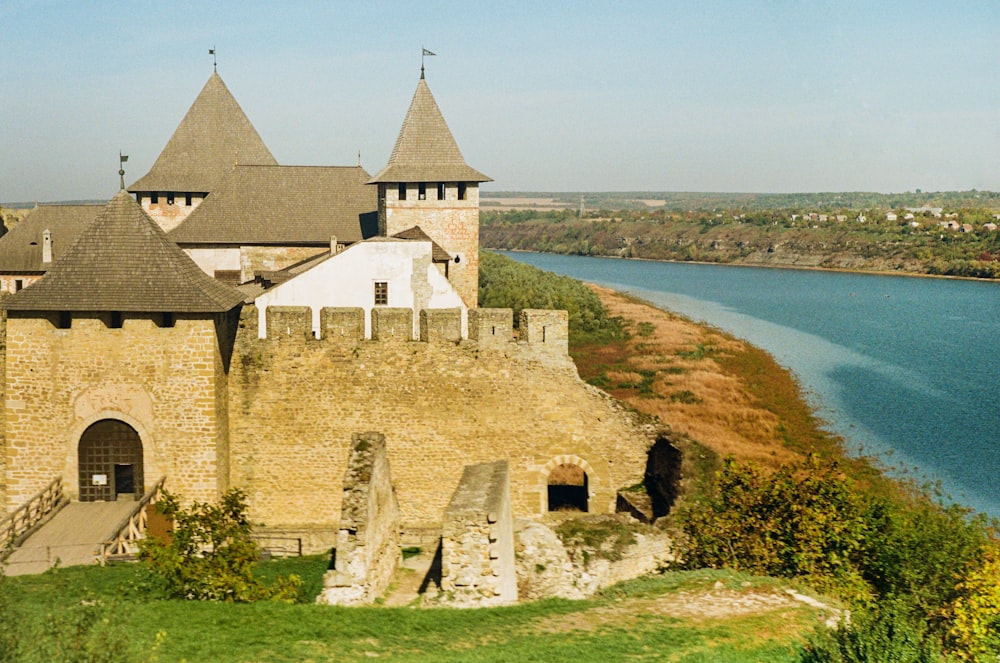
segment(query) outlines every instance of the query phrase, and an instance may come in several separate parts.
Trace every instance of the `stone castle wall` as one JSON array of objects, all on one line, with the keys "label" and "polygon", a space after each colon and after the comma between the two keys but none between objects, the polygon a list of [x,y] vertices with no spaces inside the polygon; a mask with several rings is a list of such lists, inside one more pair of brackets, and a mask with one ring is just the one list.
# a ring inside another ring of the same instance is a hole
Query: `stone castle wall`
[{"label": "stone castle wall", "polygon": [[153,316],[124,314],[121,328],[111,328],[110,314],[74,314],[70,329],[59,329],[57,314],[42,317],[10,312],[6,325],[5,462],[5,500],[8,510],[23,502],[54,478],[61,475],[68,494],[79,495],[78,442],[89,425],[105,418],[121,419],[137,431],[142,442],[146,486],[150,486],[161,476],[168,476],[169,488],[189,499],[214,500],[227,486],[226,372],[216,330],[225,324],[224,316],[177,316],[173,326],[161,326]]},{"label": "stone castle wall", "polygon": [[[576,463],[588,473],[591,512],[613,512],[617,488],[641,482],[650,441],[613,399],[582,382],[565,350],[565,312],[526,312],[528,330],[537,321],[547,319],[530,342],[512,340],[510,311],[470,310],[470,341],[361,340],[334,331],[317,341],[306,334],[306,317],[294,311],[268,310],[268,314],[283,319],[283,335],[258,340],[256,309],[247,307],[242,316],[229,380],[231,483],[247,489],[253,521],[290,532],[329,522],[328,540],[332,543],[341,506],[341,486],[353,433],[373,429],[385,435],[404,527],[437,526],[465,465],[502,460],[509,461],[512,510],[517,517],[535,517],[547,511],[547,477],[559,463]],[[343,320],[351,330],[359,327],[351,315],[324,309],[324,320]]]}]

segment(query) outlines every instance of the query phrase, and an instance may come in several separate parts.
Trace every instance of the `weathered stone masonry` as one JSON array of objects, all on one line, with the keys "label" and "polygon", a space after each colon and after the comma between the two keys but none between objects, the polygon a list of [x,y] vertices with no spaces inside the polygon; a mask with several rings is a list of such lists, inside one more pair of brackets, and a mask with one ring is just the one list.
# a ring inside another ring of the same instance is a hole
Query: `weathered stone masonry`
[{"label": "weathered stone masonry", "polygon": [[[528,312],[526,325],[548,319],[547,337],[553,345],[512,341],[510,312],[470,310],[470,341],[368,341],[351,338],[349,331],[358,329],[349,311],[323,310],[324,325],[344,321],[344,334],[333,328],[318,341],[305,334],[307,315],[268,309],[268,317],[283,320],[281,337],[258,339],[255,309],[244,309],[229,381],[231,483],[248,489],[253,520],[293,532],[331,522],[330,529],[313,540],[315,545],[333,540],[341,506],[340,482],[345,472],[351,438],[356,431],[377,430],[385,435],[404,527],[438,526],[450,495],[468,464],[508,460],[514,516],[535,517],[547,511],[547,477],[552,468],[568,459],[583,466],[589,478],[591,512],[614,512],[617,488],[641,482],[650,441],[612,398],[582,382],[565,350],[565,323],[549,312]],[[292,326],[297,316],[302,329]]]},{"label": "weathered stone masonry", "polygon": [[22,503],[54,477],[62,476],[67,490],[74,498],[79,492],[77,449],[80,437],[89,425],[102,419],[120,419],[137,431],[142,442],[146,480],[150,485],[161,476],[169,476],[170,489],[190,499],[213,500],[228,486],[227,376],[217,329],[226,327],[225,316],[178,315],[172,327],[160,326],[151,315],[124,314],[121,329],[110,328],[110,314],[74,315],[70,329],[60,329],[56,313],[46,317],[10,312],[6,324],[6,389],[5,400],[6,502],[8,510]]},{"label": "weathered stone masonry", "polygon": [[343,482],[344,499],[336,545],[335,569],[324,575],[324,589],[316,602],[334,605],[359,605],[372,603],[383,594],[390,584],[401,557],[399,509],[392,483],[384,436],[376,432],[354,434],[348,466]]}]

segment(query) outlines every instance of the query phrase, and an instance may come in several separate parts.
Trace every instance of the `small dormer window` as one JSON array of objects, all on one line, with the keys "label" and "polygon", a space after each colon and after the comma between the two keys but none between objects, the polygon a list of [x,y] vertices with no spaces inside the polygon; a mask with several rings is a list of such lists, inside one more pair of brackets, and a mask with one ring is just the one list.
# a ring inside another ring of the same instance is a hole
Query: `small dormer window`
[{"label": "small dormer window", "polygon": [[377,306],[384,306],[388,305],[388,282],[374,282],[374,304]]},{"label": "small dormer window", "polygon": [[445,200],[445,183],[437,183],[437,200],[441,201]]},{"label": "small dormer window", "polygon": [[467,196],[467,187],[466,183],[458,183],[458,200],[466,200]]},{"label": "small dormer window", "polygon": [[398,200],[402,201],[406,200],[407,188],[405,183],[398,183]]},{"label": "small dormer window", "polygon": [[426,200],[426,183],[421,182],[418,186],[419,186],[418,191],[418,200]]}]

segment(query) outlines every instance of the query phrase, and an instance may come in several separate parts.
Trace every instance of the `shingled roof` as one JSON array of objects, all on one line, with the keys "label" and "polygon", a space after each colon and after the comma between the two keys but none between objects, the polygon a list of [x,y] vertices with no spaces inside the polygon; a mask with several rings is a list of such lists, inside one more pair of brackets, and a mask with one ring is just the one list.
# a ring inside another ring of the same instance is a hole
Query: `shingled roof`
[{"label": "shingled roof", "polygon": [[9,298],[3,306],[12,311],[108,311],[199,313],[228,311],[244,301],[244,294],[207,276],[178,246],[169,240],[160,228],[127,192],[122,191],[115,195],[78,239],[41,279]]},{"label": "shingled roof", "polygon": [[360,167],[280,166],[241,166],[232,170],[209,197],[168,235],[177,244],[240,244],[273,245],[328,244],[334,235],[340,242],[353,243],[377,233],[377,192],[364,184],[370,175]]},{"label": "shingled roof", "polygon": [[421,77],[389,160],[387,166],[369,180],[369,184],[388,182],[480,182],[493,181],[489,177],[467,165],[448,126],[443,117],[425,80]]},{"label": "shingled roof", "polygon": [[394,238],[409,240],[426,241],[431,242],[432,248],[432,262],[448,262],[453,258],[447,251],[436,242],[419,226],[414,226],[410,228],[393,235]]},{"label": "shingled roof", "polygon": [[214,72],[205,85],[148,173],[130,186],[128,190],[132,192],[212,192],[221,179],[236,164],[278,164],[247,117],[218,74]]},{"label": "shingled roof", "polygon": [[100,204],[81,204],[77,205],[39,205],[34,209],[18,224],[0,239],[0,273],[32,273],[43,272],[51,268],[52,263],[42,263],[43,232],[48,229],[51,233],[53,262],[58,260],[105,206]]}]

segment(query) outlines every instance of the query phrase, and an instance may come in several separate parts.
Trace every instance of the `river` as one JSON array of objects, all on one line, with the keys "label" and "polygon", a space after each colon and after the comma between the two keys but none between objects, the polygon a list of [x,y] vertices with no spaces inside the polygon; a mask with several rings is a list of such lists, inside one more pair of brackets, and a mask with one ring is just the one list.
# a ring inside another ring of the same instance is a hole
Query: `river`
[{"label": "river", "polygon": [[845,439],[848,452],[878,456],[887,467],[912,477],[938,482],[949,498],[991,515],[1000,517],[1000,389],[1000,283],[814,271],[639,261],[527,253],[505,253],[513,258],[552,271],[634,294],[658,306],[710,324],[765,349],[797,376],[812,406],[828,424],[828,428]]}]

